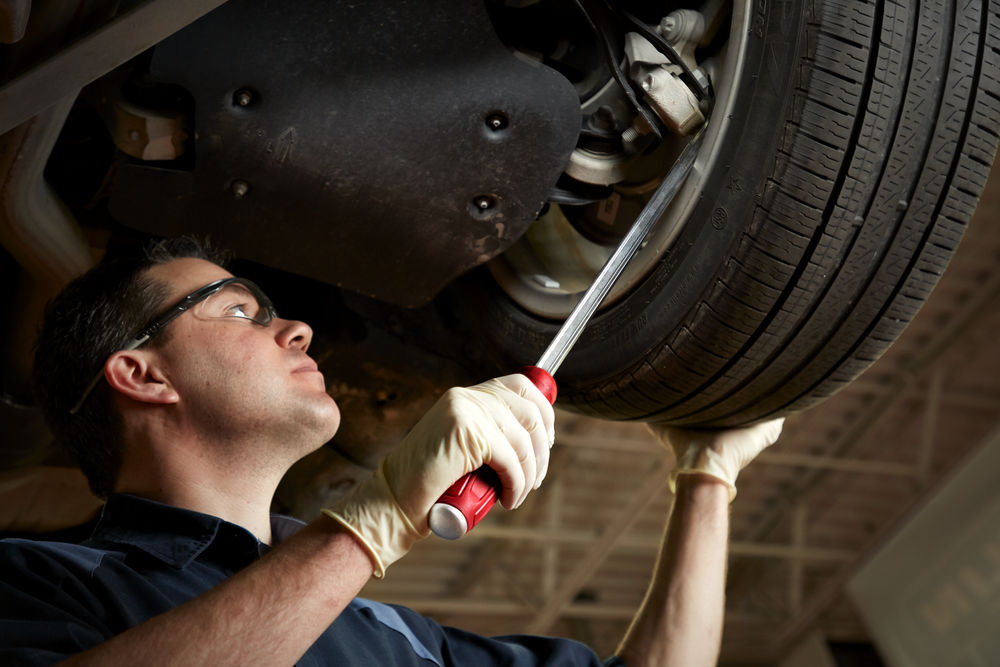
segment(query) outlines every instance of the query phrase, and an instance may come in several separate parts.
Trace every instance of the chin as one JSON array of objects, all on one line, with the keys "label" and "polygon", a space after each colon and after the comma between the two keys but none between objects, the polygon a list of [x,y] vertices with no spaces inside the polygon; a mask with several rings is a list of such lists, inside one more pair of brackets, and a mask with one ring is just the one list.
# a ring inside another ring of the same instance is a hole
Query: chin
[{"label": "chin", "polygon": [[326,410],[324,415],[322,415],[323,421],[323,429],[325,437],[324,442],[328,441],[333,438],[339,429],[341,418],[339,408],[333,399],[330,398],[329,406]]},{"label": "chin", "polygon": [[339,412],[336,416],[336,418],[331,420],[329,426],[328,430],[324,433],[325,437],[324,442],[331,440],[336,434],[339,429],[340,421]]}]

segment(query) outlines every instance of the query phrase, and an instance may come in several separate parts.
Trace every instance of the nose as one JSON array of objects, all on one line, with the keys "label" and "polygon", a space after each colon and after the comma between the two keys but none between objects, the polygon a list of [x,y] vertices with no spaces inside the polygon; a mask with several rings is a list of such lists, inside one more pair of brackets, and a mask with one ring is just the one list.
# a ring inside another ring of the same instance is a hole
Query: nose
[{"label": "nose", "polygon": [[290,349],[298,349],[305,352],[308,348],[313,336],[313,331],[310,326],[304,322],[295,320],[287,320],[280,318],[275,318],[271,325],[273,328],[277,324],[275,337],[277,344],[282,347]]}]

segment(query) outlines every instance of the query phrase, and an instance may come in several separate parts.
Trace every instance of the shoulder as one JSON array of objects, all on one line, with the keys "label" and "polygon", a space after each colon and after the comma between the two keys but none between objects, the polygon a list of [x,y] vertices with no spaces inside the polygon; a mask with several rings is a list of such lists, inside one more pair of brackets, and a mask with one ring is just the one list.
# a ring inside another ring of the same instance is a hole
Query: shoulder
[{"label": "shoulder", "polygon": [[91,591],[91,584],[106,554],[97,550],[73,544],[16,539],[0,540],[0,664],[51,664],[71,654],[84,650],[114,634],[108,624],[108,610],[112,596]]},{"label": "shoulder", "polygon": [[35,541],[26,539],[12,538],[0,540],[0,569],[6,578],[19,572],[50,572],[57,570],[82,574],[90,574],[99,567],[109,552],[82,545],[58,542]]}]

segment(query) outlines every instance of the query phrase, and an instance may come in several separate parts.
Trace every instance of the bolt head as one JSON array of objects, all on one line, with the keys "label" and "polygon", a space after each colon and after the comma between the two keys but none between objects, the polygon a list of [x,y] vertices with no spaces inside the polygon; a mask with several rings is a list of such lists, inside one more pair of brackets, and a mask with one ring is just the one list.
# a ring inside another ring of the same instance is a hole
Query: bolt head
[{"label": "bolt head", "polygon": [[233,98],[233,102],[235,106],[244,107],[244,108],[250,106],[254,100],[254,95],[252,91],[246,88],[235,91]]},{"label": "bolt head", "polygon": [[659,31],[665,38],[677,28],[677,21],[675,17],[671,16],[662,17],[659,27]]},{"label": "bolt head", "polygon": [[244,198],[249,193],[249,184],[242,180],[235,180],[231,186],[231,191],[235,198],[240,199]]}]

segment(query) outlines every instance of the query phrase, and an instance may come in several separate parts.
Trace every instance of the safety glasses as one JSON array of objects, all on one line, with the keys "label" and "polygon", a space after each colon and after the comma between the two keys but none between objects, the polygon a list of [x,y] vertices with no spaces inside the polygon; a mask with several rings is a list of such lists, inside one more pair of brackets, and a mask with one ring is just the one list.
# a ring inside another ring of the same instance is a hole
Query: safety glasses
[{"label": "safety glasses", "polygon": [[[180,315],[190,311],[195,318],[206,320],[228,319],[232,318],[245,320],[267,327],[277,315],[272,303],[259,287],[249,280],[233,277],[215,281],[189,294],[144,326],[121,350],[126,351],[136,349],[147,342]],[[104,376],[103,366],[87,386],[79,400],[70,410],[70,414],[77,414],[94,388]]]}]

